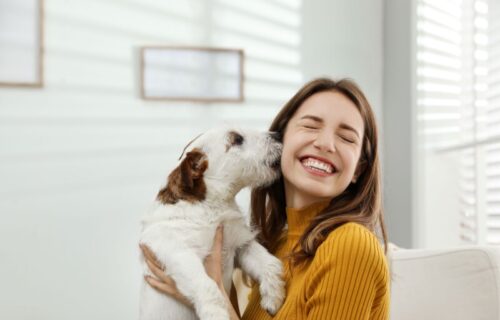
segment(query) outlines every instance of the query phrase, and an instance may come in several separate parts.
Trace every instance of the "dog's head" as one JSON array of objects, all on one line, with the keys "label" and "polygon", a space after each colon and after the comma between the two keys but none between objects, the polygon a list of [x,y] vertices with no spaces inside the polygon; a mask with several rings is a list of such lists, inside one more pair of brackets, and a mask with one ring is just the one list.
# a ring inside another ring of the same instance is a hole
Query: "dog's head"
[{"label": "dog's head", "polygon": [[210,130],[197,138],[190,144],[178,167],[169,175],[167,186],[158,193],[158,200],[164,203],[175,203],[179,200],[184,200],[192,202],[199,201],[212,197],[224,200],[234,197],[238,191],[247,186],[256,187],[269,184],[279,177],[280,172],[279,167],[282,146],[276,134],[268,132],[261,132],[249,129],[225,128]]}]

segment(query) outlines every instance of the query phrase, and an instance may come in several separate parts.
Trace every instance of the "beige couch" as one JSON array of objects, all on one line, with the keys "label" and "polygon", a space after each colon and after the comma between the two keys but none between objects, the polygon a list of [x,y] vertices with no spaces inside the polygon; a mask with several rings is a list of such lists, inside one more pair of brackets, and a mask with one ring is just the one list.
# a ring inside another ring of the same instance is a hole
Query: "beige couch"
[{"label": "beige couch", "polygon": [[391,248],[389,255],[392,276],[391,309],[391,320],[398,320],[416,319],[421,320],[483,320],[495,320],[500,319],[500,247],[476,246],[450,249],[432,250],[413,249],[409,250]]}]

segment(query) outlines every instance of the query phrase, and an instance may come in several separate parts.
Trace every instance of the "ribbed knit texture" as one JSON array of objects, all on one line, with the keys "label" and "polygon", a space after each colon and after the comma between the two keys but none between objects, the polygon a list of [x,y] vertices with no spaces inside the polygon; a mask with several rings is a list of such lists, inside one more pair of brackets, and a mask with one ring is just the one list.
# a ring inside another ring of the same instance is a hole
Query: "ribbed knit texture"
[{"label": "ribbed knit texture", "polygon": [[329,203],[319,203],[300,210],[287,208],[288,229],[286,241],[279,247],[275,254],[284,264],[287,295],[284,304],[276,315],[272,317],[260,307],[260,297],[258,286],[254,286],[249,297],[249,302],[242,318],[244,320],[263,320],[270,319],[285,320],[308,319],[320,320],[327,319],[388,319],[390,295],[389,274],[387,263],[382,249],[376,236],[365,227],[356,223],[346,223],[329,234],[326,240],[319,246],[314,258],[302,266],[290,268],[287,257],[314,216],[318,214]]}]

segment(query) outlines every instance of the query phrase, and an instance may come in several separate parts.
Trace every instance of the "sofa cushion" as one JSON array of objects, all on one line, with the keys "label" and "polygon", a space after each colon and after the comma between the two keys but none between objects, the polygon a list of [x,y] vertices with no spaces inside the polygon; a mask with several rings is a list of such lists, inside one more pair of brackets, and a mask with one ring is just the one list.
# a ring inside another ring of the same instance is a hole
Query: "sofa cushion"
[{"label": "sofa cushion", "polygon": [[500,260],[500,249],[493,247],[466,247],[461,248],[442,250],[431,250],[413,249],[409,250],[392,248],[389,256],[391,268],[391,319],[396,320],[403,319],[452,320],[500,319],[500,274],[499,270]]}]

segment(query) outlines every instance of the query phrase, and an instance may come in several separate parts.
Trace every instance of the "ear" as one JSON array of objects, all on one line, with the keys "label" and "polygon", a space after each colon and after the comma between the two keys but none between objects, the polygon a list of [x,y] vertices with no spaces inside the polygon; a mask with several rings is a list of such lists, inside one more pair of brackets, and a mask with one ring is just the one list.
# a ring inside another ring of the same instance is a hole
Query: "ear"
[{"label": "ear", "polygon": [[187,191],[193,188],[195,184],[195,181],[201,179],[208,166],[208,162],[204,153],[197,149],[195,149],[187,153],[185,158],[180,165],[176,170],[180,169],[180,174],[182,181],[182,185]]},{"label": "ear", "polygon": [[180,200],[184,200],[192,202],[204,200],[205,196],[206,188],[203,178],[204,173],[208,167],[208,161],[204,152],[198,149],[193,149],[192,151],[188,152],[179,166],[171,172],[168,178],[167,186],[160,190],[156,199],[165,204],[173,204]]}]

